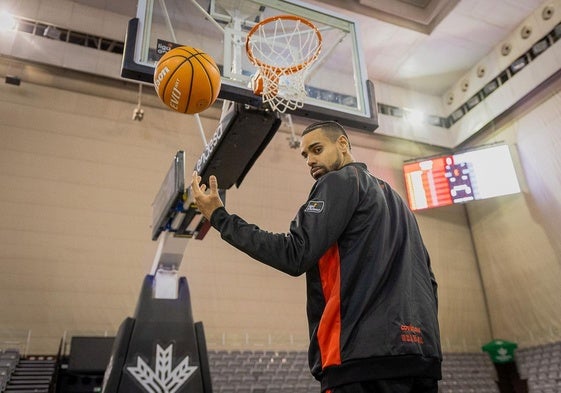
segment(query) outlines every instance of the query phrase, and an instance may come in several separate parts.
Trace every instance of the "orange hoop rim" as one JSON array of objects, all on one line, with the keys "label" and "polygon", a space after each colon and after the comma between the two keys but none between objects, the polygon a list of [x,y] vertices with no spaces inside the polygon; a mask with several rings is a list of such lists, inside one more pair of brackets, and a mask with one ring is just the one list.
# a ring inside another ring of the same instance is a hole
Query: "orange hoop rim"
[{"label": "orange hoop rim", "polygon": [[[300,71],[317,59],[322,47],[322,37],[318,28],[311,22],[307,19],[296,15],[275,15],[277,16],[268,17],[257,24],[248,32],[246,39],[246,50],[249,60],[255,65],[262,67],[267,67],[269,68],[278,74],[292,74]],[[319,44],[313,55],[300,64],[288,67],[281,67],[269,64],[260,60],[254,56],[253,51],[250,46],[251,37],[260,27],[280,19],[283,20],[290,20],[299,21],[307,26],[315,32]]]}]

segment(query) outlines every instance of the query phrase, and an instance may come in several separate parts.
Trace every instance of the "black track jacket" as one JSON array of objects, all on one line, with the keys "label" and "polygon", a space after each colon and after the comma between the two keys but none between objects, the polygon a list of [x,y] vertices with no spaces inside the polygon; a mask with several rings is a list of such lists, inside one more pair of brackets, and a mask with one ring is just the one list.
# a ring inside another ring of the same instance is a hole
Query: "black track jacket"
[{"label": "black track jacket", "polygon": [[311,191],[307,202],[301,207],[286,234],[266,232],[219,207],[213,214],[210,222],[221,234],[223,239],[257,260],[293,276],[306,273],[307,287],[307,313],[310,332],[309,362],[312,374],[321,382],[323,390],[350,383],[372,379],[411,377],[441,378],[441,354],[437,313],[437,286],[415,217],[397,193],[386,183],[374,177],[363,163],[351,163],[338,170],[329,172],[318,179]]}]

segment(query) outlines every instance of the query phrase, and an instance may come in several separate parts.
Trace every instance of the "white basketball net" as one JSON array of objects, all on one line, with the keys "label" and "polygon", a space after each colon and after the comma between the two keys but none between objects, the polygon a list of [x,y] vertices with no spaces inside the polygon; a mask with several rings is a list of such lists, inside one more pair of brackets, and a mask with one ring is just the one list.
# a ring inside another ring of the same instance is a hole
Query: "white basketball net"
[{"label": "white basketball net", "polygon": [[256,94],[261,94],[263,103],[268,104],[273,110],[283,113],[288,110],[293,110],[303,106],[306,93],[304,84],[307,74],[308,68],[317,58],[321,49],[321,36],[318,30],[309,22],[303,19],[290,16],[280,16],[266,19],[254,28],[247,37],[246,47],[249,58],[259,69],[252,79],[252,87]]}]

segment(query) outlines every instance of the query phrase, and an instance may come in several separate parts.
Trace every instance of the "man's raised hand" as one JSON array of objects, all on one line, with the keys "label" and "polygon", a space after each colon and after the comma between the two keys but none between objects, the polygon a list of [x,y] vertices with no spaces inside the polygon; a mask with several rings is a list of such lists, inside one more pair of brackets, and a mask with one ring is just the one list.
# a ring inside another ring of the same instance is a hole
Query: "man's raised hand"
[{"label": "man's raised hand", "polygon": [[217,178],[213,175],[209,177],[210,192],[206,194],[207,188],[205,184],[200,185],[201,178],[196,171],[193,171],[191,187],[193,193],[193,197],[198,209],[203,215],[206,218],[210,221],[212,214],[216,209],[224,206],[218,192],[218,183]]}]

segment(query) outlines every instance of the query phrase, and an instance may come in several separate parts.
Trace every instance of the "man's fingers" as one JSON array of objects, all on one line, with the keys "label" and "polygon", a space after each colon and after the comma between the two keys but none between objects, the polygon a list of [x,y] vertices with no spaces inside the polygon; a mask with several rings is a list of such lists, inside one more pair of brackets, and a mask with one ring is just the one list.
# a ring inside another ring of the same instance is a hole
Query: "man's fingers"
[{"label": "man's fingers", "polygon": [[200,180],[200,175],[199,177],[197,173],[195,170],[192,174],[192,181],[191,186],[194,193],[200,192],[200,188],[199,184]]},{"label": "man's fingers", "polygon": [[[192,182],[191,184],[194,194],[204,194],[208,187],[204,184],[200,184],[200,183],[202,179],[195,170],[192,175]],[[217,178],[214,176],[210,176],[209,180],[210,188],[211,192],[216,192],[216,194],[218,189],[218,185]]]},{"label": "man's fingers", "polygon": [[218,182],[216,176],[212,175],[209,178],[209,180],[210,190],[213,194],[218,192]]}]

